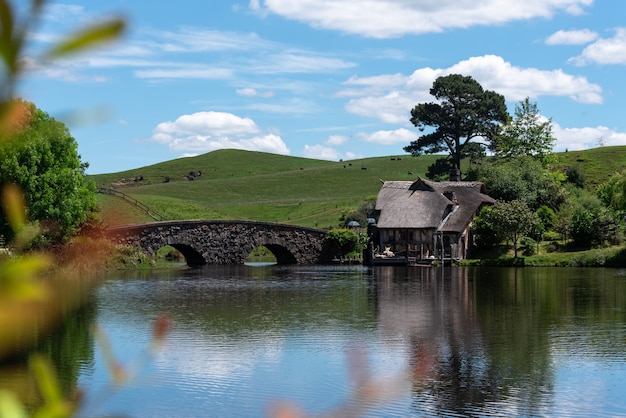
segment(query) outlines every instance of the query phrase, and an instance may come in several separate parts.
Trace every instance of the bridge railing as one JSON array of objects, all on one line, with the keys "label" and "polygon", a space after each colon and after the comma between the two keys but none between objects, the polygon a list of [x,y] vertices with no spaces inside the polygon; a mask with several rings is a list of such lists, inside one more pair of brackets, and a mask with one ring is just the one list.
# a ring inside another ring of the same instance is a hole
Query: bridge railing
[{"label": "bridge railing", "polygon": [[159,214],[143,203],[132,197],[120,191],[110,188],[102,187],[98,187],[96,192],[111,195],[120,198],[143,211],[155,220],[158,221],[163,221],[168,219]]}]

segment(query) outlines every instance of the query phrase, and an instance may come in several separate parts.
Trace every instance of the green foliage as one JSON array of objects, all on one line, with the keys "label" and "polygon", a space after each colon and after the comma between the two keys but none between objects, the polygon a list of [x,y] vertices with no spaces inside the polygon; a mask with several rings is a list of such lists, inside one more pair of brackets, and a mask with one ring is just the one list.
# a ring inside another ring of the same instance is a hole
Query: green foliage
[{"label": "green foliage", "polygon": [[438,102],[420,103],[411,110],[411,122],[422,132],[428,127],[434,127],[435,131],[421,136],[403,149],[407,152],[416,155],[448,152],[454,165],[460,169],[464,149],[470,141],[479,139],[489,142],[495,139],[502,125],[510,119],[506,108],[504,96],[492,91],[484,90],[480,84],[471,77],[458,74],[438,77],[434,82],[430,92]]},{"label": "green foliage", "polygon": [[569,235],[575,245],[584,248],[602,245],[606,242],[611,240],[615,235],[618,224],[609,210],[601,204],[599,200],[592,196],[590,196],[574,202],[571,214],[570,227]]},{"label": "green foliage", "polygon": [[514,257],[517,257],[518,243],[519,239],[526,235],[534,235],[540,232],[541,222],[539,218],[524,202],[518,200],[514,200],[509,202],[501,201],[497,201],[493,206],[483,209],[475,221],[473,229],[478,242],[496,245],[505,239],[512,241],[514,252]]},{"label": "green foliage", "polygon": [[518,157],[482,165],[479,173],[479,179],[484,182],[489,195],[497,199],[506,201],[519,200],[524,202],[532,209],[536,209],[542,206],[546,206],[552,209],[558,209],[566,199],[566,193],[553,176],[549,174],[539,161],[529,157]]},{"label": "green foliage", "polygon": [[550,230],[556,225],[557,221],[557,216],[555,211],[551,208],[544,205],[538,208],[536,212],[539,217],[541,221],[543,226],[543,230],[546,231]]},{"label": "green foliage", "polygon": [[341,221],[343,226],[346,226],[349,222],[354,221],[358,222],[361,227],[365,228],[367,224],[367,218],[373,217],[376,203],[376,196],[370,196],[361,203],[356,210],[351,211],[345,214],[342,214]]},{"label": "green foliage", "polygon": [[558,160],[553,165],[553,169],[564,173],[567,168],[575,168],[582,177],[582,181],[577,181],[577,183],[582,185],[585,189],[595,191],[598,186],[605,182],[617,172],[621,172],[624,168],[624,161],[626,161],[626,146],[604,146],[586,150],[563,152],[555,154]]},{"label": "green foliage", "polygon": [[525,236],[520,239],[519,246],[522,251],[522,254],[527,257],[528,256],[534,255],[536,253],[537,243],[533,238],[526,236]]},{"label": "green foliage", "polygon": [[585,176],[581,172],[578,167],[566,167],[564,169],[567,182],[570,183],[579,188],[583,188],[585,184]]},{"label": "green foliage", "polygon": [[516,105],[513,120],[507,125],[503,129],[501,134],[492,143],[492,147],[497,157],[506,159],[521,156],[529,156],[543,163],[549,162],[553,146],[556,140],[552,133],[552,127],[551,120],[542,120],[536,103],[531,103],[528,97]]},{"label": "green foliage", "polygon": [[340,228],[332,229],[327,232],[325,238],[325,244],[332,255],[343,258],[348,254],[360,250],[360,243],[359,234],[350,229]]},{"label": "green foliage", "polygon": [[433,164],[429,166],[426,175],[427,178],[433,181],[445,181],[449,180],[450,172],[452,165],[449,156],[445,158],[438,158]]},{"label": "green foliage", "polygon": [[[23,131],[13,139],[0,144],[0,185],[17,184],[25,194],[30,221],[38,221],[45,227],[43,240],[56,239],[65,239],[74,234],[81,225],[85,223],[96,206],[95,197],[95,189],[93,183],[85,182],[83,176],[86,165],[81,162],[76,142],[64,125],[29,103],[22,106],[33,108],[33,116]],[[0,213],[0,234],[12,240],[12,233],[4,215]]]},{"label": "green foliage", "polygon": [[462,264],[469,265],[510,266],[539,266],[562,267],[623,267],[626,263],[626,251],[623,246],[614,246],[605,248],[582,251],[553,252],[543,251],[537,254],[526,257],[522,259],[505,256],[497,258],[486,258],[470,260],[463,260]]},{"label": "green foliage", "polygon": [[134,268],[142,266],[152,266],[152,259],[140,249],[134,246],[126,245],[117,245],[111,257],[107,260],[106,267],[110,269],[117,269]]},{"label": "green foliage", "polygon": [[619,173],[616,173],[608,180],[604,183],[600,185],[597,191],[597,194],[599,198],[606,206],[619,213],[622,214],[626,212],[626,168]]}]

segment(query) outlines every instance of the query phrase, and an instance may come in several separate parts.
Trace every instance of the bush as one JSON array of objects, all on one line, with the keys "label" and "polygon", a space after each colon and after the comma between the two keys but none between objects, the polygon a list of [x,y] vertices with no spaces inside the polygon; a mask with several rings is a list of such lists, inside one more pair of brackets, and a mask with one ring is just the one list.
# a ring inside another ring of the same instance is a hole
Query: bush
[{"label": "bush", "polygon": [[535,254],[536,250],[537,243],[534,239],[527,236],[525,236],[521,238],[520,243],[520,247],[522,250],[522,254],[525,256],[530,256]]},{"label": "bush", "polygon": [[361,249],[359,243],[359,235],[351,229],[339,228],[337,229],[333,229],[327,232],[325,238],[325,245],[332,256],[336,256],[343,258],[348,254],[355,251],[359,251]]},{"label": "bush", "polygon": [[559,233],[555,231],[550,231],[552,230],[544,232],[542,236],[544,241],[557,241],[562,238],[562,235]]}]

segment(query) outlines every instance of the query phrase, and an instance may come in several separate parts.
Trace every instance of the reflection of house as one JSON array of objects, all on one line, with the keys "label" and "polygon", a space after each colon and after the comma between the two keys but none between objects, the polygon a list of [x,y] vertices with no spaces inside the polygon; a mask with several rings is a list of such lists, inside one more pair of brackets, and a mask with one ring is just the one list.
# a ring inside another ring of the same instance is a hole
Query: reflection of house
[{"label": "reflection of house", "polygon": [[492,204],[496,201],[487,195],[484,183],[458,181],[434,182],[418,178],[417,181],[385,181],[378,195],[376,205],[377,224],[371,229],[373,258],[371,262],[379,264],[411,263],[435,259],[466,259],[471,244],[470,229],[473,218],[485,204]]}]

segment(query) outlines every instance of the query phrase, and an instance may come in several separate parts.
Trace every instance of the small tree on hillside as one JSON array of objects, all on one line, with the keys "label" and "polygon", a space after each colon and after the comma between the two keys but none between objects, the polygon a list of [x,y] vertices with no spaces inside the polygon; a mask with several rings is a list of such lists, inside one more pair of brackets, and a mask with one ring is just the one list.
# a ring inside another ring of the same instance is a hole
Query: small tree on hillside
[{"label": "small tree on hillside", "polygon": [[519,241],[522,237],[540,232],[541,222],[536,213],[532,212],[524,202],[515,200],[510,202],[498,201],[492,206],[484,208],[476,220],[474,230],[475,234],[479,236],[483,235],[498,240],[495,244],[505,239],[512,241],[514,252],[514,257],[517,258]]},{"label": "small tree on hillside", "polygon": [[433,127],[435,131],[421,136],[403,149],[416,156],[423,154],[449,153],[452,164],[459,168],[465,146],[471,141],[480,139],[489,144],[499,133],[500,129],[509,119],[504,97],[492,91],[484,90],[480,84],[471,77],[458,74],[453,74],[437,78],[429,92],[439,101],[427,103],[420,103],[411,110],[411,121],[422,133],[428,127]]}]

